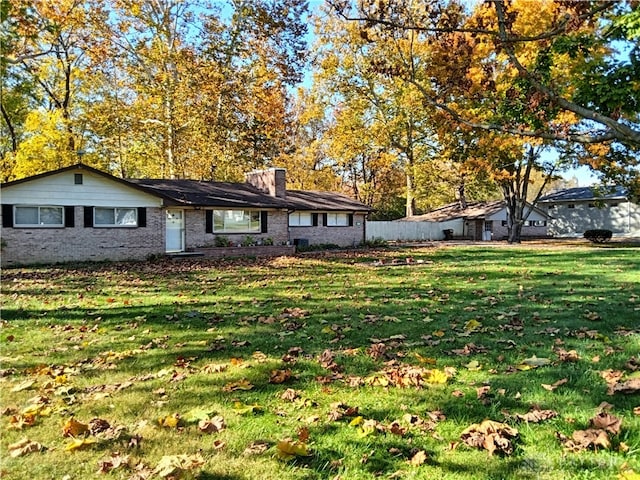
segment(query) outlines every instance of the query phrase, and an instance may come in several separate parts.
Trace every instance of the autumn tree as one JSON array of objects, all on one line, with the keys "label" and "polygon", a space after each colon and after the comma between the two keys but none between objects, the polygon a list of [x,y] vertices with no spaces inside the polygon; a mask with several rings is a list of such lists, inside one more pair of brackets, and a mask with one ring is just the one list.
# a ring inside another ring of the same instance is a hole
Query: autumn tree
[{"label": "autumn tree", "polygon": [[[416,207],[416,176],[423,162],[432,160],[434,137],[429,117],[414,87],[397,79],[391,71],[386,73],[384,59],[402,55],[418,62],[421,46],[410,32],[382,43],[371,43],[354,24],[334,19],[323,19],[317,30],[318,42],[318,66],[314,88],[324,91],[335,118],[335,124],[326,139],[332,146],[337,168],[348,175],[355,193],[362,194],[361,190],[373,188],[371,196],[366,196],[369,201],[401,196],[405,198],[404,216],[414,215]],[[384,175],[384,181],[376,180],[379,175]]]},{"label": "autumn tree", "polygon": [[[398,32],[417,32],[430,50],[424,66],[429,75],[419,76],[411,72],[412,63],[405,58],[387,60],[383,67],[417,88],[425,105],[441,111],[447,123],[513,136],[521,146],[508,154],[498,151],[488,157],[487,170],[501,185],[514,226],[510,241],[519,241],[518,225],[524,217],[522,187],[527,185],[532,171],[545,171],[540,155],[526,146],[544,142],[556,148],[582,152],[581,158],[609,178],[623,178],[628,185],[638,185],[638,105],[637,92],[638,78],[637,45],[633,43],[633,22],[621,22],[637,12],[637,5],[626,2],[611,3],[591,2],[536,2],[496,0],[477,5],[470,13],[459,2],[360,2],[356,8],[349,2],[332,2],[334,9],[344,18],[354,21],[371,42],[380,43],[396,36]],[[626,43],[629,60],[619,59],[613,46]],[[602,93],[609,86],[610,95],[593,95],[594,86]],[[509,179],[509,186],[505,189],[504,179]]]},{"label": "autumn tree", "polygon": [[93,40],[91,27],[105,18],[101,2],[94,2],[91,6],[72,0],[51,1],[47,0],[2,2],[3,41],[2,62],[3,85],[2,100],[3,132],[7,132],[11,143],[3,152],[3,178],[8,179],[38,173],[47,169],[60,167],[76,161],[78,151],[82,149],[82,140],[86,132],[79,115],[87,95],[81,86],[87,74],[88,56]]}]

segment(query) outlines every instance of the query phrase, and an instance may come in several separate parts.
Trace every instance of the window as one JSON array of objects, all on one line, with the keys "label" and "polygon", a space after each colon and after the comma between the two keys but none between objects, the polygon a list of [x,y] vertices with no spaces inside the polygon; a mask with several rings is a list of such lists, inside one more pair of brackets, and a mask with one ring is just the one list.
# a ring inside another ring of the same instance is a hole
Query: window
[{"label": "window", "polygon": [[503,220],[502,222],[501,220],[501,226],[504,227],[508,227],[508,222],[507,220]]},{"label": "window", "polygon": [[575,204],[571,203],[567,205],[567,208],[572,209],[576,208],[575,207]]},{"label": "window", "polygon": [[134,227],[138,226],[138,208],[127,208],[95,207],[94,210],[94,220],[93,225],[97,227]]},{"label": "window", "polygon": [[60,227],[64,226],[64,207],[52,206],[15,206],[14,226],[29,226],[52,227]]},{"label": "window", "polygon": [[294,212],[289,214],[289,226],[313,226],[313,217],[312,213],[308,212]]},{"label": "window", "polygon": [[526,221],[525,224],[526,226],[535,227],[543,227],[547,225],[547,224],[546,220],[528,220],[530,221]]},{"label": "window", "polygon": [[262,231],[261,226],[261,212],[256,210],[213,210],[213,230],[217,233],[221,232],[228,233],[259,233]]},{"label": "window", "polygon": [[350,226],[352,223],[352,215],[345,213],[326,213],[326,226],[336,227],[337,226]]},{"label": "window", "polygon": [[74,184],[79,185],[83,184],[83,174],[74,174]]}]

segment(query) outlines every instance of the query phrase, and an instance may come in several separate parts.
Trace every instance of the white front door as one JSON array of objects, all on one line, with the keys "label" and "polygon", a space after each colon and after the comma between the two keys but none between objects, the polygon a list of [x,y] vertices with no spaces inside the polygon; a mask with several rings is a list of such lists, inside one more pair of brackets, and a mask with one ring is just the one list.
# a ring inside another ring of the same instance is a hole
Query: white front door
[{"label": "white front door", "polygon": [[184,251],[184,233],[185,229],[184,214],[184,210],[172,209],[168,209],[166,212],[166,252],[180,252]]}]

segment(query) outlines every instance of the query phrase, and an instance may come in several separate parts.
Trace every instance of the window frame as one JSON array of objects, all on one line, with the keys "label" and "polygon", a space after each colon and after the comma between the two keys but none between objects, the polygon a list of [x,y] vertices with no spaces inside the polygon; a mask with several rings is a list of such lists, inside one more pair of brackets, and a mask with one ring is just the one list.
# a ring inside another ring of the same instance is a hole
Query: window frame
[{"label": "window frame", "polygon": [[[313,215],[311,212],[299,211],[289,213],[288,218],[288,225],[291,227],[309,227],[313,226]],[[298,218],[297,223],[292,223],[292,218]],[[301,222],[303,215],[306,221],[308,216],[308,222]]]},{"label": "window frame", "polygon": [[[65,207],[57,205],[14,205],[13,210],[13,228],[65,228]],[[37,209],[37,217],[38,223],[18,223],[18,209],[27,209],[25,208],[33,209],[33,208]],[[41,223],[41,209],[57,209],[60,213],[60,223]]]},{"label": "window frame", "polygon": [[[327,227],[346,227],[350,226],[350,214],[343,212],[327,212],[325,218],[325,223]],[[338,218],[344,218],[345,223],[337,223]],[[336,220],[332,224],[332,218]]]},{"label": "window frame", "polygon": [[531,227],[546,227],[547,225],[547,221],[545,220],[527,220],[526,225],[526,226]]},{"label": "window frame", "polygon": [[[255,209],[212,209],[212,233],[217,234],[257,234],[264,233],[262,228],[263,214],[261,210]],[[227,212],[242,212],[244,217],[245,215],[249,217],[248,229],[233,229],[228,227],[225,221]],[[223,221],[222,225],[222,229],[218,229],[217,212],[223,212],[222,217]],[[253,225],[254,220],[251,217],[257,217],[257,224]]]},{"label": "window frame", "polygon": [[[139,219],[139,215],[138,208],[134,207],[115,207],[93,206],[93,222],[92,226],[95,228],[138,228],[140,223]],[[135,224],[118,224],[118,212],[121,210],[133,211],[135,218]],[[113,210],[113,215],[114,223],[97,223],[97,214],[98,210]]]}]

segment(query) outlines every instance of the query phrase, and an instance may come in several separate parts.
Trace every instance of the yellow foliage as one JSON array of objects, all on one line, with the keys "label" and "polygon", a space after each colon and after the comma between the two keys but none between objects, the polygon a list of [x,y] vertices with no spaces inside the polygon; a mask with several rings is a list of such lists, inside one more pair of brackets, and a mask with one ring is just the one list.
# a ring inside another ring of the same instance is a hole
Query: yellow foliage
[{"label": "yellow foliage", "polygon": [[278,457],[284,460],[289,460],[298,456],[309,456],[310,454],[308,448],[306,444],[298,441],[283,440],[278,442],[276,447],[277,451]]},{"label": "yellow foliage", "polygon": [[82,424],[84,423],[79,422],[73,418],[72,418],[67,421],[63,427],[63,436],[67,437],[71,436],[76,437],[88,432],[89,428],[87,424]]}]

